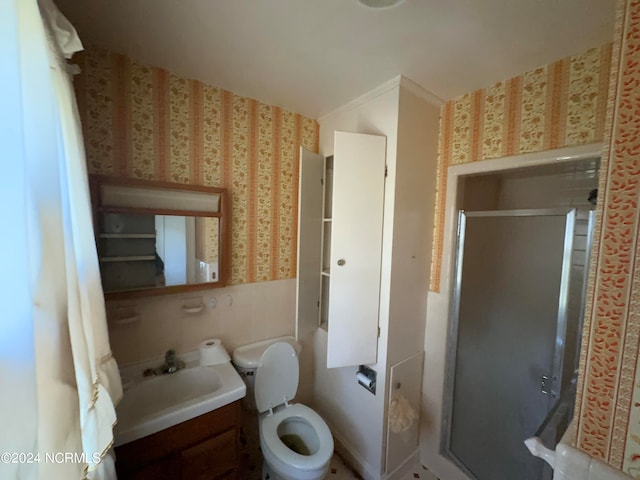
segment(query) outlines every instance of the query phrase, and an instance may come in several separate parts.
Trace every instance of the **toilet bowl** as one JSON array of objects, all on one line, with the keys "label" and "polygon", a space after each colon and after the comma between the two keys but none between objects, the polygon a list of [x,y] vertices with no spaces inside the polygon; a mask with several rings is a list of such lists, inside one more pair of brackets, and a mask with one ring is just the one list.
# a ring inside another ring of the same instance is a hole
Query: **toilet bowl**
[{"label": "toilet bowl", "polygon": [[299,367],[296,351],[290,343],[278,342],[268,346],[261,357],[255,373],[255,398],[259,416],[260,445],[264,457],[263,474],[262,478],[272,480],[320,480],[327,474],[334,447],[332,435],[324,420],[313,410],[305,405],[290,403],[297,391],[299,376]]}]

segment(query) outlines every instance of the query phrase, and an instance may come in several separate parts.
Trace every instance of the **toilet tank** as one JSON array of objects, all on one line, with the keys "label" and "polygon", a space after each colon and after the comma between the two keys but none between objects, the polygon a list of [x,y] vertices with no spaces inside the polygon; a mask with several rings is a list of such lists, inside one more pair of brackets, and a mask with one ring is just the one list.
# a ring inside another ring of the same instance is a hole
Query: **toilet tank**
[{"label": "toilet tank", "polygon": [[245,382],[247,387],[246,395],[243,399],[243,407],[247,410],[252,412],[256,410],[254,385],[256,369],[263,354],[268,347],[274,343],[281,342],[286,342],[291,344],[299,355],[302,346],[291,336],[283,336],[262,341],[238,347],[233,351],[232,358],[232,362],[238,372]]}]

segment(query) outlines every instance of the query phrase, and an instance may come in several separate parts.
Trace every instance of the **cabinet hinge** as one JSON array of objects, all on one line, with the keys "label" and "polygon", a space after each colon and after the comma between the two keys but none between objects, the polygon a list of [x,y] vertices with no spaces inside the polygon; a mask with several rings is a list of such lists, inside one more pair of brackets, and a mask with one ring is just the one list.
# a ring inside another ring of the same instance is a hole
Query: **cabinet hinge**
[{"label": "cabinet hinge", "polygon": [[388,167],[389,166],[385,165],[385,169],[384,173],[385,179],[388,175]]},{"label": "cabinet hinge", "polygon": [[320,178],[320,181],[321,185],[324,185],[324,179],[322,178]]},{"label": "cabinet hinge", "polygon": [[378,338],[380,338],[381,334],[381,330],[379,325],[378,327]]}]

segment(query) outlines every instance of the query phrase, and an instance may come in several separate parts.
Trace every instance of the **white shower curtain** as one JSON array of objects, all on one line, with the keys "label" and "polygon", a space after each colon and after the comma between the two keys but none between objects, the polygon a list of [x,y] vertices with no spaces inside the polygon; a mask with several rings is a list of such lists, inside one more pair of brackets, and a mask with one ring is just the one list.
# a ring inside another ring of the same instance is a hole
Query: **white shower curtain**
[{"label": "white shower curtain", "polygon": [[[27,230],[28,256],[22,264],[30,273],[31,304],[28,309],[33,330],[35,363],[37,408],[37,438],[33,439],[33,432],[4,431],[0,450],[40,454],[37,470],[31,465],[0,465],[0,477],[5,478],[37,478],[50,480],[80,478],[115,479],[113,460],[108,454],[113,442],[113,426],[116,420],[115,406],[123,394],[117,366],[110,352],[103,295],[93,232],[87,174],[81,128],[67,58],[83,48],[75,31],[50,0],[13,0],[3,4],[0,13],[15,36],[17,62],[7,65],[20,75],[21,110],[16,120],[23,123],[23,138],[3,138],[3,142],[21,152],[15,160],[24,164],[23,176],[14,180],[24,182],[25,195],[15,198],[14,202],[26,202],[26,216],[13,228]],[[76,454],[71,460],[47,461],[47,454]],[[12,370],[4,365],[11,358],[0,355],[0,374],[10,375]],[[0,115],[12,115],[10,111],[0,111]]]}]

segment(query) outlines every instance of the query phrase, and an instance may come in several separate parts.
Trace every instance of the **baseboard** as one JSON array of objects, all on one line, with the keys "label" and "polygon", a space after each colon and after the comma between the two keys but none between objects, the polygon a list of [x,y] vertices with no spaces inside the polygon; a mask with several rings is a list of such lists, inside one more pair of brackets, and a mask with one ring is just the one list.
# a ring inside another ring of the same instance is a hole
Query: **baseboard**
[{"label": "baseboard", "polygon": [[375,472],[362,456],[358,453],[352,445],[329,424],[334,440],[334,450],[343,460],[343,461],[365,480],[398,480],[411,471],[412,467],[419,463],[419,448],[416,448],[393,472],[386,474],[382,474]]},{"label": "baseboard", "polygon": [[332,433],[334,440],[334,451],[351,467],[361,476],[366,480],[382,480],[380,474],[373,472],[370,466],[345,438],[338,434],[335,429],[331,428]]},{"label": "baseboard", "polygon": [[419,456],[419,448],[416,448],[414,452],[409,455],[393,472],[386,474],[382,476],[382,480],[398,480],[406,476],[418,462]]}]

